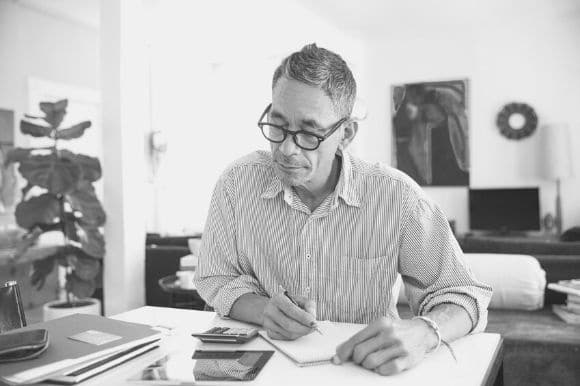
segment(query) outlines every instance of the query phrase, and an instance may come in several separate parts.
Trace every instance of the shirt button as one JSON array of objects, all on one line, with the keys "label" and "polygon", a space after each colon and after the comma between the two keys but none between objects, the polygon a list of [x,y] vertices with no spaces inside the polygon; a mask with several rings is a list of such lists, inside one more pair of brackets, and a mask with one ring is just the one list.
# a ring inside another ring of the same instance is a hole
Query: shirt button
[{"label": "shirt button", "polygon": [[307,253],[305,257],[307,258],[305,259],[310,259],[311,257],[312,256],[308,253],[308,255]]},{"label": "shirt button", "polygon": [[307,294],[310,293],[310,287],[306,287],[305,290],[305,291]]}]

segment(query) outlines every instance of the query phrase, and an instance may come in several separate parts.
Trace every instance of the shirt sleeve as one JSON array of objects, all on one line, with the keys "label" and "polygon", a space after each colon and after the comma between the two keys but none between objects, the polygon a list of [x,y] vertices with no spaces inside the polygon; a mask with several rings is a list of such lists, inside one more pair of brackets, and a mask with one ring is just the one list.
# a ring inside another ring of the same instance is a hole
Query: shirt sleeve
[{"label": "shirt sleeve", "polygon": [[252,272],[250,267],[242,266],[238,257],[236,242],[236,227],[234,206],[231,199],[233,195],[228,191],[227,174],[223,174],[219,180],[214,190],[203,235],[198,265],[194,281],[199,294],[206,302],[213,307],[220,316],[228,316],[234,303],[238,298],[247,293],[254,293],[263,294],[264,292]]},{"label": "shirt sleeve", "polygon": [[465,309],[471,319],[472,325],[472,332],[480,332],[484,330],[487,324],[487,308],[491,298],[492,290],[490,286],[478,281],[464,259],[463,254],[450,228],[446,218],[440,209],[433,203],[421,197],[417,197],[409,206],[409,214],[403,227],[399,260],[399,270],[405,283],[405,291],[413,313],[417,315],[422,315],[429,312],[438,305],[448,303],[457,305]]}]

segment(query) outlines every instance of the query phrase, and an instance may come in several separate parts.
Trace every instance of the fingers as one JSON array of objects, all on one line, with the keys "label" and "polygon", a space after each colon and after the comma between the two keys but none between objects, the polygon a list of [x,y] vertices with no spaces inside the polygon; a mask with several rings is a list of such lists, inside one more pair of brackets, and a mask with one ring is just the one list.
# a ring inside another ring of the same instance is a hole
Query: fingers
[{"label": "fingers", "polygon": [[[353,349],[353,353],[352,358],[353,362],[358,364],[362,364],[370,354],[389,347],[391,345],[392,341],[387,338],[383,337],[383,335],[379,333],[372,338],[366,340],[361,343],[357,344]],[[376,364],[372,369],[377,366]]]},{"label": "fingers", "polygon": [[[271,339],[281,339],[292,340],[311,333],[312,331],[310,324],[315,321],[314,316],[310,313],[302,309],[283,295],[277,295],[271,298],[264,311],[264,318],[263,325]],[[298,304],[302,304],[309,307],[309,309],[315,308],[315,303],[306,299],[301,297]]]},{"label": "fingers", "polygon": [[406,358],[399,357],[381,365],[375,368],[375,372],[385,376],[392,375],[399,373],[403,371],[408,367],[406,363]]},{"label": "fingers", "polygon": [[[316,320],[315,315],[315,303],[301,296],[294,299],[298,304],[298,306],[294,304],[286,297],[282,295],[275,295],[272,299],[275,305],[289,318],[309,328]],[[309,310],[302,309],[301,306],[308,306]]]},{"label": "fingers", "polygon": [[301,336],[306,335],[312,332],[312,328],[304,325],[290,318],[284,313],[279,309],[274,309],[270,315],[275,322],[283,329],[288,332],[290,337],[295,336],[295,338]]},{"label": "fingers", "polygon": [[345,362],[352,358],[356,346],[373,337],[382,331],[387,337],[392,330],[392,322],[385,318],[381,318],[368,326],[337,347],[336,354],[336,361],[339,363]]},{"label": "fingers", "polygon": [[[379,372],[378,368],[380,368],[402,356],[404,352],[399,345],[394,345],[384,349],[373,352],[367,355],[361,364],[365,368]],[[390,371],[395,369],[392,368],[388,368],[382,368]]]},{"label": "fingers", "polygon": [[308,298],[301,296],[296,296],[294,300],[295,300],[298,305],[305,311],[313,316],[314,322],[316,319],[316,303],[312,300]]}]

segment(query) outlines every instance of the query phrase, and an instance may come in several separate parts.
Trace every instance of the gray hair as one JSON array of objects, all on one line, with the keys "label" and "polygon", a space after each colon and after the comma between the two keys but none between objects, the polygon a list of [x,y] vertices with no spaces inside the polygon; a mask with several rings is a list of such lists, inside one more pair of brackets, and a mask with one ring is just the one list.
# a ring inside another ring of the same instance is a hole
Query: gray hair
[{"label": "gray hair", "polygon": [[283,75],[287,78],[299,81],[309,85],[318,87],[329,97],[333,104],[335,111],[342,117],[349,117],[351,116],[356,96],[356,82],[347,64],[338,54],[323,48],[318,47],[315,43],[304,46],[300,51],[293,53],[284,59],[274,72],[272,84],[273,89],[279,80]]}]

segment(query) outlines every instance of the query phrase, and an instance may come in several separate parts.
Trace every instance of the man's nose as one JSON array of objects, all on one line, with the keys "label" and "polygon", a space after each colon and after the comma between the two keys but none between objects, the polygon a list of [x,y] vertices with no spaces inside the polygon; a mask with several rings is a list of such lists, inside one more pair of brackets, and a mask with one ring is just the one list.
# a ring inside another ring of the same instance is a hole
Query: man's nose
[{"label": "man's nose", "polygon": [[294,141],[294,137],[292,135],[288,134],[283,142],[279,144],[279,151],[285,155],[288,156],[296,154],[300,152],[300,148],[298,147]]}]

